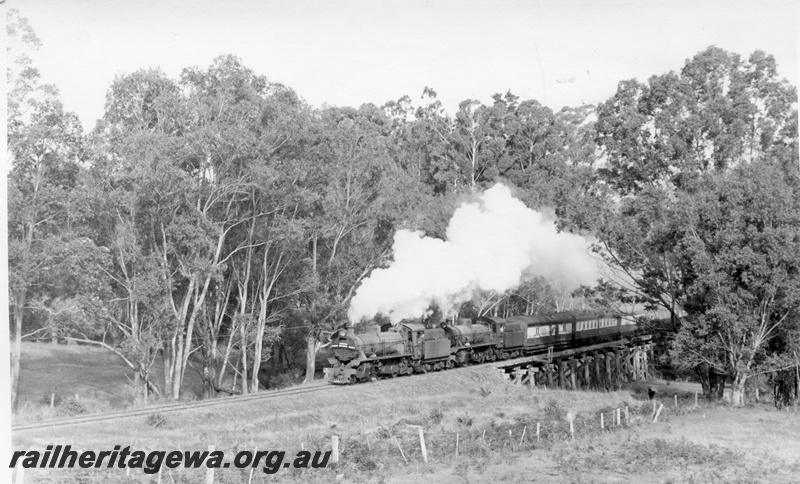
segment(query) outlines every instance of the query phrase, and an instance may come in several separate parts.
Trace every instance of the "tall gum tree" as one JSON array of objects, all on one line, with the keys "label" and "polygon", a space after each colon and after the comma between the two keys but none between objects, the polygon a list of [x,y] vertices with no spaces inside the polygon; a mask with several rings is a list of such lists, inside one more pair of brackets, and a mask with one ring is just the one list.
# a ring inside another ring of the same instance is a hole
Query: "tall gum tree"
[{"label": "tall gum tree", "polygon": [[[187,69],[182,76],[182,84],[188,93],[189,105],[196,121],[190,135],[195,152],[193,165],[202,171],[209,185],[233,183],[238,189],[221,198],[214,211],[217,222],[231,229],[222,246],[224,260],[221,276],[210,288],[216,302],[224,292],[229,302],[227,311],[214,302],[215,325],[206,324],[202,317],[204,368],[204,381],[213,382],[216,370],[218,386],[222,382],[234,340],[239,348],[239,368],[242,393],[258,391],[260,367],[271,356],[271,346],[280,336],[282,329],[280,322],[292,299],[297,296],[302,278],[296,275],[303,235],[298,220],[305,203],[301,188],[305,175],[295,159],[303,156],[308,109],[292,90],[256,75],[233,56],[221,56],[207,70]],[[224,325],[227,341],[221,362],[216,347]]]},{"label": "tall gum tree", "polygon": [[691,315],[679,330],[672,351],[673,360],[686,368],[696,364],[706,364],[720,373],[729,373],[732,385],[731,401],[738,406],[744,403],[745,384],[752,375],[769,368],[770,360],[780,356],[769,352],[771,340],[780,334],[800,330],[800,256],[800,185],[792,184],[777,165],[756,161],[737,167],[724,177],[706,181],[697,195],[683,197],[683,218],[688,228],[683,235],[683,265],[687,270],[683,277],[687,286],[686,308]]},{"label": "tall gum tree", "polygon": [[318,195],[311,205],[307,227],[308,239],[308,288],[301,300],[301,318],[307,323],[306,382],[313,379],[316,353],[332,330],[346,323],[348,304],[361,281],[376,267],[387,259],[395,230],[399,228],[415,228],[419,220],[414,210],[424,198],[424,188],[413,173],[406,172],[391,158],[392,122],[383,111],[372,105],[365,105],[360,108],[331,108],[321,113],[318,128],[319,143],[313,171]]},{"label": "tall gum tree", "polygon": [[[796,88],[778,78],[774,58],[757,51],[746,60],[716,47],[710,47],[688,60],[681,71],[651,77],[646,84],[634,80],[620,82],[616,95],[598,107],[598,118],[595,127],[601,160],[598,175],[613,194],[594,227],[600,241],[598,249],[612,268],[623,274],[619,280],[626,291],[639,301],[660,305],[673,312],[672,332],[681,328],[675,310],[682,307],[688,312],[687,320],[706,318],[710,305],[690,304],[691,273],[697,261],[688,256],[689,245],[684,243],[692,230],[682,210],[698,179],[725,177],[735,167],[766,163],[781,163],[796,150]],[[718,377],[719,366],[703,364],[697,366],[706,393],[712,394],[710,377]],[[724,373],[732,377],[739,371],[729,362]],[[696,344],[707,342],[708,336],[697,333]]]},{"label": "tall gum tree", "polygon": [[16,410],[18,395],[20,352],[24,320],[30,316],[30,303],[33,297],[44,300],[46,289],[40,284],[48,282],[41,276],[48,270],[63,262],[56,251],[61,243],[70,243],[75,236],[68,231],[69,196],[78,182],[81,161],[84,155],[82,128],[76,116],[64,110],[54,86],[41,84],[38,70],[33,67],[29,54],[40,46],[39,39],[25,18],[14,9],[7,11],[7,33],[9,40],[7,49],[8,113],[8,145],[11,169],[8,175],[9,253],[9,286],[14,339],[11,356],[12,406]]}]

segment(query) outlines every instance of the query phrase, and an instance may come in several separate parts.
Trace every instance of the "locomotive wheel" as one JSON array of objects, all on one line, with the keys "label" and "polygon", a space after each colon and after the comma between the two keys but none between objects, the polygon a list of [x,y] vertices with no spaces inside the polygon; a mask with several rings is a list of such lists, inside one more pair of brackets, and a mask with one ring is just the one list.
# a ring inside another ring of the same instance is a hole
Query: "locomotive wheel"
[{"label": "locomotive wheel", "polygon": [[355,375],[350,375],[349,380],[350,384],[354,384],[357,383],[357,379]]}]

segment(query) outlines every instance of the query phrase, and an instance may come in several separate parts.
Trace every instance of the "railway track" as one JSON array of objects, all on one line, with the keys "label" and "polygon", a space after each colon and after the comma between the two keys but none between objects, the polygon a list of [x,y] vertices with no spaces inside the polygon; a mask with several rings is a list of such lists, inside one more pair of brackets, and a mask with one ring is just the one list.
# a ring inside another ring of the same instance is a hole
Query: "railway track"
[{"label": "railway track", "polygon": [[[20,423],[12,426],[12,431],[17,432],[29,430],[52,428],[98,422],[115,420],[158,413],[171,412],[242,403],[259,400],[266,400],[286,396],[300,395],[328,390],[336,387],[324,381],[319,380],[309,385],[283,390],[261,392],[253,394],[189,402],[184,402],[129,410],[125,411],[86,415],[42,421]],[[547,353],[543,352],[538,354],[516,359],[472,365],[469,367],[481,366],[485,365],[505,369],[536,362],[546,361]],[[627,338],[619,341],[558,352],[559,357],[569,354],[589,351],[601,347],[617,344],[626,344],[631,342]]]},{"label": "railway track", "polygon": [[39,429],[44,429],[115,420],[158,413],[172,412],[225,405],[237,404],[259,400],[266,400],[279,397],[300,395],[328,390],[335,388],[323,381],[306,386],[282,390],[261,392],[253,394],[235,396],[190,402],[183,402],[129,410],[118,412],[113,412],[94,414],[32,422],[28,422],[12,425],[12,431],[16,432]]}]

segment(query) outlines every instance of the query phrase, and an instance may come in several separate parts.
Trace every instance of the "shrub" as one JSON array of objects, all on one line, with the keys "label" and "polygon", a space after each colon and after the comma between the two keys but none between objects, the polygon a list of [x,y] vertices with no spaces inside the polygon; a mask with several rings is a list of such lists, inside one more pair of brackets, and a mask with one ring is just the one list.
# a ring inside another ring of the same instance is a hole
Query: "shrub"
[{"label": "shrub", "polygon": [[296,382],[294,376],[290,373],[284,373],[269,377],[269,389],[275,389],[286,388],[295,385]]},{"label": "shrub", "polygon": [[167,422],[165,417],[159,413],[152,413],[147,416],[146,421],[147,425],[157,428],[161,428],[165,426]]},{"label": "shrub", "polygon": [[88,413],[87,405],[83,401],[73,398],[68,398],[59,405],[58,408],[59,413],[64,415],[71,416]]},{"label": "shrub", "polygon": [[441,423],[444,417],[444,412],[441,407],[434,407],[430,412],[427,420],[429,424],[433,425],[437,425]]}]

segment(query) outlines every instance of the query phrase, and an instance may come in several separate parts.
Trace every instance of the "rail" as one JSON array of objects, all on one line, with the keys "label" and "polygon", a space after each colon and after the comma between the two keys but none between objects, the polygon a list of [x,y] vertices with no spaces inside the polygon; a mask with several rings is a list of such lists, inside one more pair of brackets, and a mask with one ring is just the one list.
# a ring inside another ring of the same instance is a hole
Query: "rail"
[{"label": "rail", "polygon": [[12,426],[12,431],[17,432],[38,429],[51,428],[121,419],[158,413],[172,412],[225,405],[237,404],[246,402],[325,391],[334,388],[320,379],[318,383],[313,383],[307,386],[282,390],[265,391],[246,395],[240,395],[190,402],[184,402],[133,409],[124,411],[82,415],[49,420],[20,423]]}]

